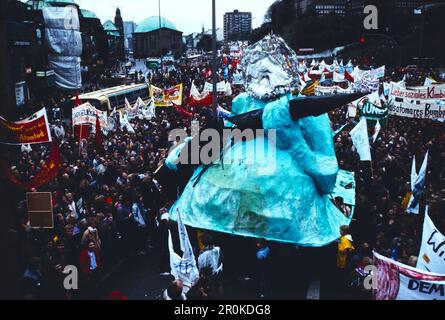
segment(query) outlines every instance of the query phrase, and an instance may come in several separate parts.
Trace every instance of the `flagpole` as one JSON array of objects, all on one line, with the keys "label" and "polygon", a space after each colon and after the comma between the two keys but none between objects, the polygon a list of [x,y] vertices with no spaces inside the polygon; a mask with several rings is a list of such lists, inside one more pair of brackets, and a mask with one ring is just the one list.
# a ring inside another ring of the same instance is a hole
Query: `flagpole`
[{"label": "flagpole", "polygon": [[161,68],[161,72],[163,73],[163,66],[162,51],[161,40],[162,42],[161,27],[161,0],[158,0],[159,24],[159,54],[161,62],[160,64]]},{"label": "flagpole", "polygon": [[213,88],[212,107],[213,115],[216,120],[217,116],[217,80],[218,82],[217,73],[217,55],[216,50],[217,50],[216,27],[216,15],[215,0],[212,0],[212,72]]},{"label": "flagpole", "polygon": [[79,157],[81,154],[81,146],[82,134],[83,124],[80,125],[79,134]]}]

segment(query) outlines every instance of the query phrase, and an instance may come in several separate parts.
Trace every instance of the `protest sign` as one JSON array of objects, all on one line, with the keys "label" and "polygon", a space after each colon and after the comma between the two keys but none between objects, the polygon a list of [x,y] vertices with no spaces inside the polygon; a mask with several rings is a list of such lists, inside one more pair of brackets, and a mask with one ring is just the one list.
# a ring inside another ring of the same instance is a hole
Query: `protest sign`
[{"label": "protest sign", "polygon": [[88,102],[83,104],[72,109],[72,121],[73,127],[77,125],[87,124],[95,126],[96,124],[96,115],[99,119],[100,125],[103,131],[108,127],[108,119],[106,111],[101,111],[97,109]]},{"label": "protest sign", "polygon": [[24,144],[30,144],[52,142],[50,130],[45,107],[29,117],[23,120],[14,122],[7,120],[0,116],[0,143],[17,145]]},{"label": "protest sign", "polygon": [[150,96],[153,100],[156,107],[170,107],[174,105],[182,105],[182,99],[183,85],[179,84],[175,86],[164,90],[164,89],[159,88],[152,85],[150,87]]},{"label": "protest sign", "polygon": [[374,251],[374,265],[376,268],[376,281],[373,292],[373,296],[374,300],[445,300],[445,275],[431,273],[414,268],[394,261],[379,254]]}]

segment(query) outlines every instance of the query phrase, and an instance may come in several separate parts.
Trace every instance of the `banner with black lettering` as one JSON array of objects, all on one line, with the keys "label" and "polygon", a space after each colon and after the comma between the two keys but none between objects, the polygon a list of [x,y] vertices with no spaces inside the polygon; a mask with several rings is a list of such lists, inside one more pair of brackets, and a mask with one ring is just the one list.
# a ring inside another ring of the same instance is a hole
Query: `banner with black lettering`
[{"label": "banner with black lettering", "polygon": [[392,260],[374,252],[374,267],[376,268],[373,281],[373,300],[445,300],[445,274],[438,274],[432,273],[411,267]]},{"label": "banner with black lettering", "polygon": [[412,102],[392,100],[389,105],[389,114],[395,116],[411,118],[422,119],[445,120],[445,102],[440,100],[421,100],[424,102]]},{"label": "banner with black lettering", "polygon": [[77,125],[88,124],[95,126],[96,124],[96,117],[99,117],[100,125],[103,132],[108,126],[108,119],[106,111],[101,111],[97,109],[88,102],[83,104],[72,109],[72,121],[73,127]]},{"label": "banner with black lettering", "polygon": [[401,99],[410,100],[445,100],[445,84],[436,84],[438,85],[433,84],[429,86],[407,87],[391,81],[391,86],[389,95],[391,99],[397,98]]},{"label": "banner with black lettering", "polygon": [[417,268],[423,270],[436,273],[445,274],[445,237],[435,226],[433,222],[426,211],[424,221],[423,230],[422,241],[417,263]]}]

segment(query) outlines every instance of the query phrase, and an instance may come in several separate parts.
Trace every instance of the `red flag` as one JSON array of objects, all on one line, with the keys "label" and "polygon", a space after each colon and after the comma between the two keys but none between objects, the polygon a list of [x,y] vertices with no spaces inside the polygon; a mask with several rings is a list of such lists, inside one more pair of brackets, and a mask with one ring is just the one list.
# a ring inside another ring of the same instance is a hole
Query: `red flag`
[{"label": "red flag", "polygon": [[191,118],[193,115],[193,114],[185,110],[185,109],[178,105],[173,104],[174,107],[181,117],[187,117]]},{"label": "red flag", "polygon": [[76,136],[78,143],[79,141],[79,155],[83,149],[85,151],[88,145],[88,141],[90,132],[90,128],[88,124],[83,124],[81,125],[76,125],[75,128],[75,138]]},{"label": "red flag", "polygon": [[11,172],[10,168],[6,168],[3,164],[3,171],[5,172],[5,176],[14,184],[25,190],[29,190],[34,188],[38,188],[47,184],[56,178],[59,170],[61,167],[61,163],[60,152],[57,144],[54,140],[51,146],[51,150],[49,155],[42,165],[40,170],[30,181],[26,182],[21,181],[20,179]]},{"label": "red flag", "polygon": [[101,127],[99,119],[99,118],[96,114],[96,130],[95,139],[96,147],[100,153],[101,152],[103,151],[102,136]]},{"label": "red flag", "polygon": [[331,72],[327,69],[325,68],[324,72],[325,76],[325,78],[333,78],[333,72]]},{"label": "red flag", "polygon": [[79,96],[78,92],[76,95],[75,104],[76,107],[81,105],[81,101],[79,97]]},{"label": "red flag", "polygon": [[349,72],[345,70],[345,74],[344,75],[345,79],[352,83],[354,82],[354,78],[352,76]]}]

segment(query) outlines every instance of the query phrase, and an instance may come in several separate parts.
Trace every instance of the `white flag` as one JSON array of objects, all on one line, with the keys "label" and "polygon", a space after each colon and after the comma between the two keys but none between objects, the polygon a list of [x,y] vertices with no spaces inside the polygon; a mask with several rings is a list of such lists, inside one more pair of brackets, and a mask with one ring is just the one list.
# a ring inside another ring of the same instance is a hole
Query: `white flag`
[{"label": "white flag", "polygon": [[197,267],[196,262],[186,228],[182,221],[181,216],[178,210],[177,222],[178,226],[178,230],[180,242],[180,247],[183,254],[181,258],[174,250],[171,233],[169,229],[168,242],[170,256],[170,260],[171,274],[177,279],[181,280],[184,284],[185,288],[184,293],[186,293],[190,287],[192,287],[196,283],[199,278],[199,271]]},{"label": "white flag", "polygon": [[367,124],[366,118],[362,117],[359,123],[350,131],[350,135],[352,139],[354,145],[360,157],[360,161],[371,161],[371,156]]},{"label": "white flag", "polygon": [[345,81],[345,79],[344,75],[341,74],[335,71],[334,70],[333,77],[333,81],[336,82],[341,82]]},{"label": "white flag", "polygon": [[408,213],[415,214],[419,214],[420,200],[423,193],[423,190],[425,183],[429,151],[427,151],[422,165],[418,174],[416,172],[416,166],[415,157],[413,157],[413,161],[411,175],[411,195],[406,211]]},{"label": "white flag", "polygon": [[435,83],[437,82],[433,79],[428,77],[426,77],[424,82],[424,86],[430,86],[434,84]]},{"label": "white flag", "polygon": [[374,144],[376,140],[379,133],[381,129],[381,126],[378,119],[375,126],[374,136],[373,134],[372,140],[373,138],[373,142]]},{"label": "white flag", "polygon": [[439,231],[438,231],[433,222],[430,218],[428,214],[428,206],[426,206],[425,211],[425,217],[424,221],[422,238],[421,247],[418,257],[416,268],[430,272],[442,274],[445,274],[445,236]]},{"label": "white flag", "polygon": [[319,83],[321,83],[325,81],[326,81],[325,74],[323,70],[320,77]]},{"label": "white flag", "polygon": [[133,127],[129,121],[127,115],[122,115],[121,111],[120,113],[119,111],[119,118],[122,131],[124,127],[130,133],[135,133],[135,131]]},{"label": "white flag", "polygon": [[226,82],[226,86],[225,95],[227,96],[231,96],[232,94],[232,90],[231,85],[229,81]]},{"label": "white flag", "polygon": [[126,97],[125,98],[125,109],[131,109],[131,105],[130,104]]}]

